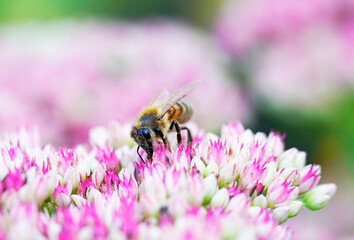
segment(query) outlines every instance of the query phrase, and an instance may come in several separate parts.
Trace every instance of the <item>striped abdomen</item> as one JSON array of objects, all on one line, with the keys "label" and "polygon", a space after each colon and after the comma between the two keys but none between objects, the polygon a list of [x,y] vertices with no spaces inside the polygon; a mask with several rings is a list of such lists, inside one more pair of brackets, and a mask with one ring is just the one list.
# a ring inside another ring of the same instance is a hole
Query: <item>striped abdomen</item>
[{"label": "striped abdomen", "polygon": [[184,102],[180,101],[179,101],[170,108],[167,113],[168,115],[168,119],[171,121],[175,120],[179,123],[184,123],[186,122],[192,117],[193,111],[192,107],[188,104]]}]

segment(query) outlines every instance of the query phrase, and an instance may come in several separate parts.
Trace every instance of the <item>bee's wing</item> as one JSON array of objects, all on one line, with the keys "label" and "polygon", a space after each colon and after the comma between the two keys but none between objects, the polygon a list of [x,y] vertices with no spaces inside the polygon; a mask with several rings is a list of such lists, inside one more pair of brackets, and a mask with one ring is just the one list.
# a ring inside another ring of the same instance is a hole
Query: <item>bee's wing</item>
[{"label": "bee's wing", "polygon": [[147,106],[154,106],[163,104],[164,100],[165,102],[167,98],[168,100],[169,94],[169,93],[166,88],[164,88],[158,92],[150,101]]},{"label": "bee's wing", "polygon": [[186,85],[183,87],[175,91],[162,106],[161,109],[161,113],[157,118],[158,120],[162,118],[171,107],[179,101],[190,93],[200,82],[201,81],[195,81],[191,83]]}]

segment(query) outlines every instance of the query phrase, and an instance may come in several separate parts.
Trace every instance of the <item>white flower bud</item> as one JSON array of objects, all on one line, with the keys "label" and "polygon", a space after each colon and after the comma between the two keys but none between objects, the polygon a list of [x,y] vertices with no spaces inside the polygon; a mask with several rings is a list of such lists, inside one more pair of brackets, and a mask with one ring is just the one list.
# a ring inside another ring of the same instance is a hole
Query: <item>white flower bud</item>
[{"label": "white flower bud", "polygon": [[226,207],[229,201],[229,196],[228,192],[226,188],[221,188],[223,189],[218,190],[211,200],[210,205],[214,207],[220,207],[220,206],[224,208]]},{"label": "white flower bud", "polygon": [[278,172],[275,180],[279,182],[292,181],[292,185],[294,186],[298,186],[300,182],[300,176],[299,171],[295,168],[283,168]]},{"label": "white flower bud", "polygon": [[94,235],[93,228],[89,226],[84,226],[80,228],[76,236],[76,239],[79,240],[91,239]]},{"label": "white flower bud", "polygon": [[254,136],[253,132],[249,129],[248,129],[244,131],[239,140],[240,142],[244,144],[244,146],[248,147],[252,145]]},{"label": "white flower bud", "polygon": [[257,132],[256,134],[255,132],[254,138],[254,142],[260,143],[262,146],[265,142],[266,144],[267,138],[267,137],[265,133],[261,132]]},{"label": "white flower bud", "polygon": [[189,206],[188,203],[184,197],[177,194],[174,195],[173,194],[171,199],[169,199],[168,208],[170,213],[174,216],[183,216],[183,215],[188,207]]},{"label": "white flower bud", "polygon": [[79,161],[77,166],[76,168],[79,174],[79,175],[83,176],[90,175],[91,170],[89,165],[87,161]]},{"label": "white flower bud", "polygon": [[326,206],[331,197],[333,196],[337,189],[336,185],[332,183],[333,184],[324,184],[317,186],[308,192],[304,194],[304,198],[303,199],[305,206],[311,210],[317,210],[321,209]]},{"label": "white flower bud", "polygon": [[51,171],[49,172],[45,175],[48,186],[49,194],[50,195],[55,191],[56,187],[57,187],[60,180],[60,179],[57,174]]},{"label": "white flower bud", "polygon": [[30,185],[27,184],[23,186],[18,190],[18,195],[21,200],[25,202],[28,202],[35,201],[35,192],[32,190]]},{"label": "white flower bud", "polygon": [[62,229],[61,225],[58,223],[54,221],[48,221],[47,226],[48,235],[48,239],[58,239],[58,237]]},{"label": "white flower bud", "polygon": [[59,181],[56,174],[55,173],[50,171],[43,176],[43,178],[40,178],[38,182],[36,183],[35,188],[35,195],[38,202],[40,203],[43,201],[54,192],[55,189],[58,185]]},{"label": "white flower bud", "polygon": [[228,163],[220,170],[219,175],[219,186],[221,187],[225,187],[231,183],[236,177],[237,176],[236,163]]},{"label": "white flower bud", "polygon": [[215,162],[212,162],[208,164],[205,170],[205,175],[207,176],[211,174],[215,174],[217,175],[219,171],[219,167],[218,166]]},{"label": "white flower bud", "polygon": [[40,179],[36,184],[35,193],[35,197],[38,203],[41,204],[49,195],[49,191],[47,182],[43,179]]},{"label": "white flower bud", "polygon": [[301,151],[299,151],[295,148],[291,148],[284,152],[279,156],[279,169],[284,168],[296,168],[299,170],[300,170],[305,166],[306,158],[306,153]]},{"label": "white flower bud", "polygon": [[89,202],[93,202],[93,203],[97,201],[97,200],[101,198],[102,194],[101,192],[96,189],[92,187],[89,187],[86,194],[87,198],[87,199]]},{"label": "white flower bud", "polygon": [[141,186],[140,184],[140,189],[142,193],[144,193],[154,199],[158,202],[162,202],[162,201],[166,200],[167,196],[167,191],[164,184],[159,177],[155,176],[149,176],[151,177],[146,177],[145,180]]},{"label": "white flower bud", "polygon": [[257,206],[265,208],[267,205],[267,200],[265,196],[264,195],[260,195],[256,197],[252,200],[252,206]]},{"label": "white flower bud", "polygon": [[268,137],[266,146],[265,151],[265,155],[268,156],[272,155],[275,156],[279,156],[284,150],[284,145],[283,141],[282,136],[276,133],[272,132],[271,132]]},{"label": "white flower bud", "polygon": [[290,213],[288,217],[289,218],[295,217],[299,212],[302,208],[303,206],[303,202],[295,200],[291,202],[290,202],[288,206],[290,209]]},{"label": "white flower bud", "polygon": [[70,166],[65,172],[63,180],[65,184],[66,183],[70,182],[70,183],[74,190],[75,189],[76,189],[80,181],[80,175],[78,169],[71,166]]},{"label": "white flower bud", "polygon": [[192,162],[191,166],[193,166],[193,164],[195,165],[197,169],[201,174],[202,176],[206,176],[205,173],[205,169],[206,169],[205,165],[202,160],[198,157],[194,157],[192,160]]},{"label": "white flower bud", "polygon": [[212,197],[215,193],[217,189],[217,180],[214,174],[212,174],[210,175],[204,179],[203,178],[204,186],[204,203],[208,203]]},{"label": "white flower bud", "polygon": [[266,189],[267,189],[272,182],[276,175],[276,163],[274,162],[270,162],[266,164],[265,167],[266,168],[264,173],[263,174],[262,178],[262,182]]},{"label": "white flower bud", "polygon": [[103,181],[106,174],[105,171],[104,167],[100,164],[94,172],[93,171],[92,177],[92,181],[97,189],[98,188],[99,188]]},{"label": "white flower bud", "polygon": [[61,207],[65,207],[69,205],[70,201],[69,195],[68,197],[67,195],[63,193],[59,193],[56,197],[55,200],[56,204]]},{"label": "white flower bud", "polygon": [[290,213],[290,208],[287,206],[283,206],[281,207],[275,208],[272,213],[275,218],[277,219],[279,224],[280,224],[284,223],[287,219]]},{"label": "white flower bud", "polygon": [[332,183],[328,184],[322,184],[317,186],[308,192],[308,194],[318,194],[322,193],[327,195],[331,197],[335,194],[337,188],[336,184]]},{"label": "white flower bud", "polygon": [[306,193],[304,198],[305,202],[305,205],[308,209],[313,210],[319,210],[325,207],[329,201],[330,200],[330,196],[326,194],[320,193],[316,194],[311,194],[307,196],[306,196],[307,194]]},{"label": "white flower bud", "polygon": [[244,194],[239,194],[231,198],[231,199],[226,209],[226,210],[231,211],[237,212],[241,212],[245,209],[248,209],[250,206],[250,198],[248,197]]},{"label": "white flower bud", "polygon": [[40,172],[38,172],[36,167],[33,167],[29,168],[26,172],[26,182],[29,183],[30,183],[35,180],[37,176],[38,178],[39,173]]},{"label": "white flower bud", "polygon": [[87,200],[82,197],[79,195],[73,194],[75,195],[71,195],[72,202],[79,208],[81,208],[81,206],[85,204]]},{"label": "white flower bud", "polygon": [[251,206],[253,207],[249,207],[248,210],[248,214],[251,216],[256,217],[261,213],[262,209],[261,207],[255,206]]}]

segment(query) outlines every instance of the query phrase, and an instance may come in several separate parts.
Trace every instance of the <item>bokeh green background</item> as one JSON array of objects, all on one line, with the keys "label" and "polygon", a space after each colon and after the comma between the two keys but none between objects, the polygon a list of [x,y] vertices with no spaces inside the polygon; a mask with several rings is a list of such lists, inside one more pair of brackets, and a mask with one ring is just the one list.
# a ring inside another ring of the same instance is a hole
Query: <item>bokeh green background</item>
[{"label": "bokeh green background", "polygon": [[0,4],[0,20],[5,23],[17,21],[39,20],[43,21],[56,20],[64,18],[99,18],[140,19],[150,17],[165,17],[182,19],[193,24],[199,25],[207,28],[212,22],[213,18],[217,12],[219,5],[223,2],[220,0],[197,0],[193,1],[183,0],[173,0],[169,1],[157,0],[133,1],[125,0],[116,1],[112,0],[97,1],[93,0],[79,0],[75,1],[65,0],[55,0],[51,1],[39,0],[3,0]]}]

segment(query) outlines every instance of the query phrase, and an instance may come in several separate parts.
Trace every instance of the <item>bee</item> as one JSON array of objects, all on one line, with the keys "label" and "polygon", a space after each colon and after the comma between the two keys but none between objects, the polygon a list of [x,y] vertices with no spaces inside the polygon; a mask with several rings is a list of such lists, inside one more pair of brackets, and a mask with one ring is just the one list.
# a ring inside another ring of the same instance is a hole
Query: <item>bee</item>
[{"label": "bee", "polygon": [[149,103],[140,113],[137,118],[136,122],[131,131],[131,137],[138,144],[137,153],[144,164],[145,162],[139,153],[140,146],[147,154],[147,158],[152,162],[153,150],[153,143],[158,140],[162,141],[165,146],[169,147],[166,136],[168,132],[175,131],[177,132],[177,142],[179,146],[182,142],[181,131],[186,129],[188,136],[188,143],[192,141],[190,130],[186,127],[180,127],[180,125],[188,121],[192,117],[193,111],[192,107],[188,104],[180,101],[186,96],[199,84],[199,81],[195,81],[177,90],[169,97],[167,97],[167,91],[163,90],[158,93],[151,99]]}]

